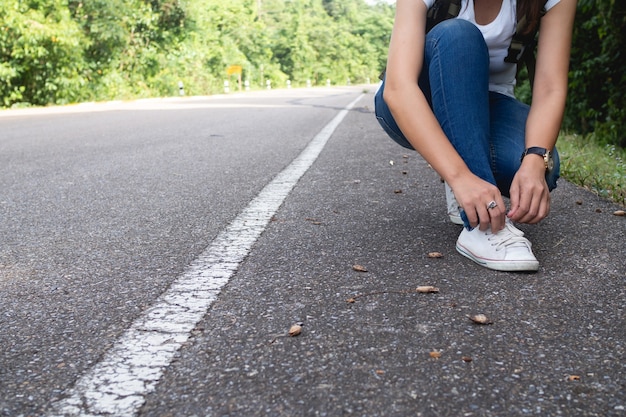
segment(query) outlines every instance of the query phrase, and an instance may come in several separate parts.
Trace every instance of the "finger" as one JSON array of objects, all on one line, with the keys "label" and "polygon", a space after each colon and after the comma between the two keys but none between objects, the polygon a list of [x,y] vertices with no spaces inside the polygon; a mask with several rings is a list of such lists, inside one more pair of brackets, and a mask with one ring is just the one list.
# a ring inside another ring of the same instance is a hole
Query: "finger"
[{"label": "finger", "polygon": [[544,211],[542,217],[542,219],[547,217],[549,215],[551,207],[551,200],[550,193],[548,190],[547,195],[547,197],[544,201]]},{"label": "finger", "polygon": [[520,195],[519,192],[519,186],[518,188],[515,182],[514,182],[510,189],[509,193],[510,195],[509,199],[510,203],[510,209],[508,213],[507,212],[508,217],[512,219],[512,220],[516,220],[519,208]]},{"label": "finger", "polygon": [[525,216],[520,219],[520,222],[524,223],[535,224],[539,222],[546,217],[549,212],[550,202],[550,196],[547,190],[537,194],[533,194],[530,206]]},{"label": "finger", "polygon": [[480,230],[485,230],[490,227],[492,231],[497,232],[503,227],[502,208],[504,205],[501,196],[497,195],[494,200],[490,200],[488,203],[484,203],[481,207],[480,205],[478,211],[480,219]]},{"label": "finger", "polygon": [[539,199],[536,213],[532,208],[527,216],[526,223],[533,224],[539,223],[542,220],[548,216],[550,209],[550,196],[549,191]]},{"label": "finger", "polygon": [[525,215],[521,218],[520,222],[525,223],[536,223],[544,217],[542,209],[542,206],[544,198],[541,194],[533,193],[535,194],[530,194],[530,201],[527,209]]},{"label": "finger", "polygon": [[465,210],[465,213],[468,221],[471,227],[474,228],[478,226],[479,224],[479,217],[477,213],[476,212],[475,208],[472,207]]},{"label": "finger", "polygon": [[493,232],[497,232],[503,229],[505,224],[505,220],[506,208],[505,204],[501,196],[499,195],[496,200],[496,206],[488,210],[490,217],[491,229]]},{"label": "finger", "polygon": [[476,220],[477,218],[474,211],[470,210],[471,209],[467,206],[463,207],[464,206],[460,206],[460,214],[465,226],[471,228],[475,228],[477,224]]},{"label": "finger", "polygon": [[487,208],[487,203],[483,206],[478,208],[477,211],[479,215],[479,228],[482,232],[486,230],[490,227],[491,223],[491,216],[489,212],[491,210]]},{"label": "finger", "polygon": [[515,205],[512,204],[512,208],[511,212],[509,216],[513,221],[524,223],[528,220],[528,214],[531,208],[533,200],[533,194],[528,192],[521,192],[521,190],[517,195],[517,199]]}]

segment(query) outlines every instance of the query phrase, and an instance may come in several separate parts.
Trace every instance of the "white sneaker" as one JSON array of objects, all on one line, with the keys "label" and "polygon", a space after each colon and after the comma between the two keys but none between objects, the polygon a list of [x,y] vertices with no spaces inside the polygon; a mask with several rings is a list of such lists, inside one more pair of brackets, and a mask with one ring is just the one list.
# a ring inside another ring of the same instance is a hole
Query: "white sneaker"
[{"label": "white sneaker", "polygon": [[499,271],[538,271],[539,264],[532,251],[530,241],[523,236],[523,232],[515,227],[510,220],[506,219],[505,228],[494,234],[490,230],[480,231],[477,227],[470,231],[464,228],[457,241],[456,248],[458,252],[482,266]]},{"label": "white sneaker", "polygon": [[450,186],[444,181],[445,188],[447,208],[447,213],[451,222],[458,225],[464,225],[463,221],[461,217],[458,203]]}]

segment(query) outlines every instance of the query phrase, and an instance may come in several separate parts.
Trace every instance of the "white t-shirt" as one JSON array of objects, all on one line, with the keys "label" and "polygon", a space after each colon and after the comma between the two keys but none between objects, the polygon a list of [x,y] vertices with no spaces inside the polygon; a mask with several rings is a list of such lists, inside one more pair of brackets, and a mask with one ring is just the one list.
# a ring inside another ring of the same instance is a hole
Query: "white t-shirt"
[{"label": "white t-shirt", "polygon": [[[512,37],[515,32],[517,24],[516,9],[517,11],[517,0],[503,0],[501,9],[497,17],[490,23],[486,25],[480,25],[476,23],[474,9],[474,0],[462,0],[460,12],[458,18],[466,20],[475,24],[482,33],[488,47],[490,58],[490,67],[489,90],[513,97],[514,95],[515,78],[517,69],[515,64],[507,63],[503,59],[507,56]],[[545,6],[546,11],[550,9],[560,2],[560,0],[548,0]],[[435,0],[422,0],[429,9],[434,4]]]}]

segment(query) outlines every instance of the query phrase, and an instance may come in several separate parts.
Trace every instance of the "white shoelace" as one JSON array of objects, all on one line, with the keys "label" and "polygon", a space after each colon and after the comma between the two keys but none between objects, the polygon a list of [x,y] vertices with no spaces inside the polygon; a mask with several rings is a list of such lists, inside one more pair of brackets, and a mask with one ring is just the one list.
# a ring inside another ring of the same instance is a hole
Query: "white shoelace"
[{"label": "white shoelace", "polygon": [[523,237],[523,233],[509,222],[505,222],[505,228],[495,234],[491,234],[487,239],[496,247],[496,251],[499,251],[504,248],[509,248],[522,247],[530,250],[530,243],[527,239]]}]

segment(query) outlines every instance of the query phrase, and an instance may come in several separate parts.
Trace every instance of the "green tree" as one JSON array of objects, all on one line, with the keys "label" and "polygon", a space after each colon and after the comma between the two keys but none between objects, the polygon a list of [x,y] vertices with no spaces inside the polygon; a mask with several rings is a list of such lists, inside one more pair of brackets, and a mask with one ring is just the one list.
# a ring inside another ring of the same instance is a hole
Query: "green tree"
[{"label": "green tree", "polygon": [[604,142],[626,147],[626,96],[626,56],[623,45],[626,41],[626,2],[619,0],[579,0],[574,33],[570,77],[570,88],[565,125],[569,129],[582,133],[595,132],[595,136]]},{"label": "green tree", "polygon": [[5,0],[0,12],[0,92],[4,106],[10,106],[19,103],[42,105],[53,103],[60,104],[74,101],[80,97],[85,84],[83,51],[87,41],[78,26],[71,18],[65,2],[61,0],[44,0],[25,2],[17,0]]},{"label": "green tree", "polygon": [[349,79],[356,82],[374,79],[385,62],[388,39],[393,19],[393,8],[387,4],[369,5],[363,0],[234,0],[226,2],[219,0],[6,0],[0,12],[0,91],[4,107],[20,102],[38,104],[176,94],[180,80],[191,94],[206,94],[221,90],[229,65],[240,65],[253,86],[263,86],[267,78],[275,85],[282,85],[287,78],[302,86],[308,79],[323,85],[327,78],[343,84]]}]

